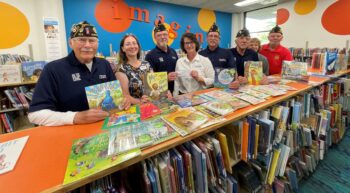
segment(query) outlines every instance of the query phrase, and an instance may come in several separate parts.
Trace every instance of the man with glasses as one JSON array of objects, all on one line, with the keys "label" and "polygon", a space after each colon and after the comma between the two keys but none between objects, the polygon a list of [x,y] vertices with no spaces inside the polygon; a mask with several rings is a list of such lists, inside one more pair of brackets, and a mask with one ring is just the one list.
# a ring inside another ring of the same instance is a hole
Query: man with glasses
[{"label": "man with glasses", "polygon": [[[220,39],[220,32],[218,26],[214,23],[210,28],[207,35],[207,44],[208,44],[207,48],[199,52],[200,55],[204,56],[209,58],[214,68],[232,68],[236,69],[236,65],[232,54],[228,49],[221,48],[219,47]],[[237,81],[233,81],[229,86],[230,88],[235,89],[239,87],[239,82]]]},{"label": "man with glasses", "polygon": [[268,37],[269,43],[262,46],[261,51],[260,49],[260,54],[264,55],[268,60],[269,64],[269,74],[280,74],[282,69],[282,61],[285,60],[289,61],[293,60],[291,53],[288,49],[284,47],[280,44],[283,39],[283,34],[281,28],[277,25],[273,28],[272,28],[270,32]]},{"label": "man with glasses", "polygon": [[[32,101],[30,105],[28,118],[31,122],[39,125],[54,126],[72,124],[83,124],[90,123],[102,120],[109,115],[107,112],[97,109],[89,109],[88,103],[85,92],[85,87],[114,80],[116,79],[110,65],[106,60],[95,57],[98,46],[98,35],[94,26],[85,21],[72,25],[69,41],[69,45],[73,50],[68,56],[61,59],[50,62],[45,66],[37,83]],[[123,107],[127,108],[131,103],[125,102]]]},{"label": "man with glasses", "polygon": [[168,31],[164,25],[161,21],[158,21],[153,31],[155,40],[156,42],[156,47],[153,49],[146,55],[145,60],[149,62],[153,68],[154,72],[168,72],[168,88],[172,94],[173,90],[174,92],[174,81],[177,77],[177,74],[175,72],[176,62],[178,58],[176,51],[168,46],[168,43],[169,35]]}]

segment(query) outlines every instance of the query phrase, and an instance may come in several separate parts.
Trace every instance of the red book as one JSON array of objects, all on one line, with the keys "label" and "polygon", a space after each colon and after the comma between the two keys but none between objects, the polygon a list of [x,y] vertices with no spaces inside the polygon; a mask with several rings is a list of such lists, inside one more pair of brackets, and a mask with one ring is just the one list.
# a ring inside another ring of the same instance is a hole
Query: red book
[{"label": "red book", "polygon": [[141,104],[140,107],[141,116],[141,120],[144,120],[159,114],[161,113],[161,111],[157,106],[152,103],[148,102],[150,103]]}]

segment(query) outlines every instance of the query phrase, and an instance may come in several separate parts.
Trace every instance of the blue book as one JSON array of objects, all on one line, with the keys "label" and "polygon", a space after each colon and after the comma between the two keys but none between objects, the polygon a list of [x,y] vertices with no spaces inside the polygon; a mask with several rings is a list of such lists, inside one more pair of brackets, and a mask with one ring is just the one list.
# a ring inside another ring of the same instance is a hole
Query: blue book
[{"label": "blue book", "polygon": [[158,193],[157,183],[155,179],[155,176],[151,170],[150,169],[147,171],[147,175],[151,183],[152,191],[152,193]]},{"label": "blue book", "polygon": [[185,175],[183,159],[180,153],[175,149],[170,149],[169,152],[170,152],[170,156],[176,160],[176,164],[178,173],[179,185],[181,193],[185,193],[187,190],[185,180]]},{"label": "blue book", "polygon": [[44,67],[47,63],[44,61],[35,61],[31,62],[23,62],[22,65],[22,78],[24,82],[27,81],[37,81]]},{"label": "blue book", "polygon": [[300,123],[300,118],[301,108],[301,104],[299,102],[295,102],[294,106],[293,107],[292,122],[293,123],[298,123],[296,124]]},{"label": "blue book", "polygon": [[193,164],[194,168],[193,174],[195,183],[195,192],[205,192],[204,185],[204,174],[202,166],[202,155],[203,153],[197,145],[191,141],[189,141],[184,144],[187,149],[191,152],[193,160]]},{"label": "blue book", "polygon": [[296,173],[293,169],[288,168],[286,171],[287,175],[288,178],[291,185],[291,187],[294,193],[299,193],[298,185],[298,181]]},{"label": "blue book", "polygon": [[238,182],[237,181],[233,176],[229,175],[228,176],[228,182],[229,180],[232,184],[232,193],[238,193]]}]

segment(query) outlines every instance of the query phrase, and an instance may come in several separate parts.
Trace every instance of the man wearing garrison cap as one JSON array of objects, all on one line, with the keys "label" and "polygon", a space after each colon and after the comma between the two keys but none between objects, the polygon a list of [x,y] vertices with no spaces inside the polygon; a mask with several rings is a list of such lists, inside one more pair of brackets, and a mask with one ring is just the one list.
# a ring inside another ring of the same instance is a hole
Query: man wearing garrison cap
[{"label": "man wearing garrison cap", "polygon": [[[44,68],[36,85],[33,99],[30,105],[28,118],[31,122],[39,125],[54,126],[72,124],[83,124],[90,123],[102,120],[108,116],[107,112],[97,109],[90,109],[85,94],[85,87],[114,80],[116,79],[110,65],[106,60],[95,57],[98,46],[98,35],[95,27],[85,21],[72,26],[69,39],[69,45],[72,50],[68,56],[48,63]],[[128,108],[131,102],[125,101],[123,107]]]},{"label": "man wearing garrison cap", "polygon": [[169,34],[169,33],[164,24],[159,20],[158,20],[155,25],[153,32],[154,38],[156,42],[156,47],[153,49],[146,55],[145,60],[149,62],[155,72],[167,72],[168,74],[168,87],[171,92],[175,91],[174,90],[174,81],[177,77],[177,75],[175,71],[176,63],[178,59],[178,57],[176,51],[168,46]]},{"label": "man wearing garrison cap", "polygon": [[[231,49],[231,51],[233,54],[234,58],[236,62],[237,71],[238,75],[238,79],[240,83],[246,83],[248,78],[244,77],[244,62],[247,61],[259,61],[258,54],[254,51],[248,48],[250,38],[250,34],[248,30],[244,28],[237,33],[235,41],[236,45],[236,47]],[[264,77],[260,83],[261,84],[265,84],[267,83],[267,79],[264,75]]]},{"label": "man wearing garrison cap", "polygon": [[[217,68],[232,68],[236,69],[236,65],[232,54],[228,49],[221,48],[219,47],[220,39],[220,31],[216,23],[213,23],[213,24],[210,28],[207,34],[207,44],[208,44],[207,48],[199,52],[200,55],[204,56],[209,58],[212,64],[214,69]],[[229,86],[230,88],[235,89],[239,87],[239,82],[237,81],[233,81]]]},{"label": "man wearing garrison cap", "polygon": [[269,43],[262,46],[261,51],[260,49],[260,54],[264,55],[268,60],[269,64],[269,74],[280,74],[282,69],[282,61],[285,60],[289,61],[293,60],[291,53],[287,48],[283,47],[280,43],[283,39],[283,34],[281,28],[277,25],[273,28],[272,28],[270,32],[268,37]]}]

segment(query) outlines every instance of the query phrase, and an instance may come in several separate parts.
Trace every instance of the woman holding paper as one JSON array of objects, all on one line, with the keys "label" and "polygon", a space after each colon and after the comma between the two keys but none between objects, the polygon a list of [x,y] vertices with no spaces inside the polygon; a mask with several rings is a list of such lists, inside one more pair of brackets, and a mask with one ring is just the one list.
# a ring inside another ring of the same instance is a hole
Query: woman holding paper
[{"label": "woman holding paper", "polygon": [[181,41],[180,45],[182,50],[187,55],[177,60],[175,72],[176,70],[178,77],[175,81],[174,95],[189,93],[199,90],[205,89],[212,86],[215,77],[215,73],[212,65],[209,59],[198,54],[198,51],[200,46],[198,41],[196,37],[193,33],[186,33],[181,37]]}]

